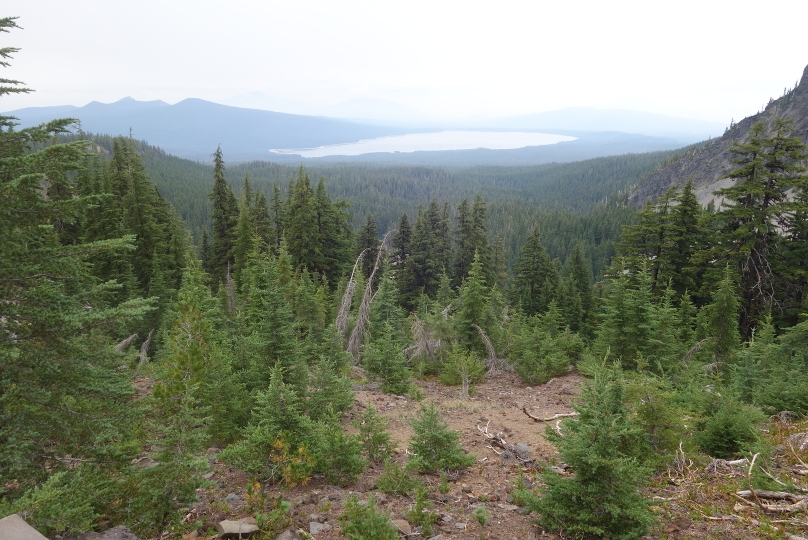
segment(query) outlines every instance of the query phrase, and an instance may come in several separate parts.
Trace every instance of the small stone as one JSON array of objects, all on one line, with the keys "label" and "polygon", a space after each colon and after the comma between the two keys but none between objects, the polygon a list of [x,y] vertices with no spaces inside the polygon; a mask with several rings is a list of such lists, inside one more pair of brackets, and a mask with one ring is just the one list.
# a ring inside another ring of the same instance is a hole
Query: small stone
[{"label": "small stone", "polygon": [[518,452],[529,453],[530,451],[530,447],[528,444],[524,443],[516,443],[515,448]]},{"label": "small stone", "polygon": [[511,504],[505,504],[501,503],[497,505],[497,506],[502,509],[511,511],[519,509],[518,508],[518,506]]},{"label": "small stone", "polygon": [[101,534],[101,540],[138,540],[138,538],[128,527],[124,526],[118,526],[107,530]]},{"label": "small stone", "polygon": [[326,516],[322,514],[311,514],[310,517],[310,521],[312,522],[316,522],[323,523],[327,520],[327,516]]},{"label": "small stone", "polygon": [[226,502],[232,505],[236,504],[240,501],[239,497],[235,494],[234,493],[230,493],[225,497]]},{"label": "small stone", "polygon": [[442,514],[440,518],[441,522],[447,524],[452,522],[453,520],[453,518],[448,514]]},{"label": "small stone", "polygon": [[303,505],[315,504],[318,502],[317,495],[313,493],[309,493],[309,494],[305,496],[301,499],[300,504]]},{"label": "small stone", "polygon": [[468,485],[466,484],[462,484],[462,488],[461,489],[463,493],[470,493],[472,492],[472,488]]},{"label": "small stone", "polygon": [[529,478],[525,477],[522,478],[522,483],[525,488],[530,489],[533,487],[533,483]]},{"label": "small stone", "polygon": [[291,530],[287,530],[280,534],[275,540],[300,540],[300,535],[295,531]]},{"label": "small stone", "polygon": [[314,535],[323,532],[330,531],[332,527],[328,524],[325,524],[317,522],[310,522],[309,525],[309,530],[310,534]]},{"label": "small stone", "polygon": [[509,503],[513,503],[515,499],[514,498],[511,494],[508,494],[506,497],[506,502]]},{"label": "small stone", "polygon": [[203,479],[209,480],[210,479],[215,475],[215,471],[211,471],[207,473],[206,472],[203,476]]},{"label": "small stone", "polygon": [[466,523],[461,523],[459,522],[454,524],[455,528],[461,530],[465,530],[467,526]]},{"label": "small stone", "polygon": [[442,534],[438,534],[438,535],[432,537],[427,540],[444,540],[444,536]]},{"label": "small stone", "polygon": [[227,520],[216,523],[215,527],[220,538],[239,538],[240,535],[242,538],[250,536],[258,532],[259,528],[255,525],[244,523],[239,521]]},{"label": "small stone", "polygon": [[393,525],[397,527],[401,533],[405,535],[409,535],[412,531],[410,524],[405,520],[401,519],[392,520]]},{"label": "small stone", "polygon": [[31,526],[16,513],[0,519],[0,538],[18,540],[47,540],[47,538]]}]

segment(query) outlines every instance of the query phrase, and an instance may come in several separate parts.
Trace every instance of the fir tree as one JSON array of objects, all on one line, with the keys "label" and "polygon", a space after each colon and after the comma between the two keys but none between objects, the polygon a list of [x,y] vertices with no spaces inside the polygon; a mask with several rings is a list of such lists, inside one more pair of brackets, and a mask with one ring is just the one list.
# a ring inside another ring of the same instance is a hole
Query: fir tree
[{"label": "fir tree", "polygon": [[233,255],[238,219],[238,205],[231,187],[224,178],[225,165],[221,148],[219,146],[213,155],[214,161],[214,183],[212,192],[208,196],[213,207],[211,217],[213,221],[213,230],[211,246],[211,254],[209,266],[215,284],[225,279],[225,275],[234,262]]},{"label": "fir tree", "polygon": [[641,429],[632,422],[630,411],[625,405],[623,384],[618,370],[601,368],[596,374],[594,380],[585,386],[579,402],[574,406],[578,414],[577,419],[565,421],[562,425],[563,438],[550,431],[550,436],[559,449],[561,459],[572,467],[575,475],[563,477],[551,471],[541,476],[547,486],[541,495],[526,495],[527,509],[539,513],[539,522],[546,530],[562,532],[571,537],[591,539],[605,537],[617,540],[640,539],[646,534],[653,518],[648,503],[639,491],[644,481],[645,469],[635,458],[646,445]]}]

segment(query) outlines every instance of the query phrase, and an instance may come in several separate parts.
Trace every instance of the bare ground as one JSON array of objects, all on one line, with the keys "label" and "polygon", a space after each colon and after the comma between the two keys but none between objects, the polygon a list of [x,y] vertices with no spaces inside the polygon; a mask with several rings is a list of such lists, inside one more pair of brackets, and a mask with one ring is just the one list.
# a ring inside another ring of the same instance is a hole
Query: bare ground
[{"label": "bare ground", "polygon": [[[539,386],[527,386],[513,374],[495,374],[476,386],[476,392],[470,399],[460,399],[458,388],[445,386],[435,381],[420,381],[425,401],[434,400],[449,426],[460,433],[463,447],[477,458],[477,464],[451,479],[449,493],[443,497],[437,493],[438,476],[420,475],[432,494],[433,508],[440,517],[432,535],[442,534],[445,539],[516,539],[563,538],[541,530],[511,502],[508,493],[521,478],[530,483],[535,471],[513,456],[491,444],[479,430],[487,428],[489,433],[499,433],[508,444],[528,444],[531,458],[541,465],[557,464],[557,450],[543,438],[547,426],[554,427],[556,422],[537,422],[522,411],[524,407],[532,416],[543,418],[572,411],[571,403],[580,390],[583,378],[574,372]],[[741,467],[720,468],[708,474],[703,465],[685,459],[680,465],[653,477],[647,494],[654,502],[659,521],[649,539],[725,539],[788,538],[798,540],[808,533],[808,518],[805,511],[786,515],[770,515],[752,503],[744,503],[733,495],[735,490],[742,489],[746,473]],[[404,513],[414,504],[411,497],[385,495],[378,492],[374,483],[382,471],[378,467],[368,469],[355,485],[344,488],[326,484],[324,479],[315,477],[308,485],[287,489],[267,487],[267,497],[282,496],[293,503],[291,528],[308,532],[310,521],[328,524],[331,529],[316,534],[316,540],[343,539],[337,519],[342,512],[345,499],[352,494],[364,499],[373,494],[377,498],[380,508],[394,519],[405,519]],[[249,478],[247,474],[218,462],[212,452],[215,487],[200,491],[200,502],[188,513],[187,524],[203,522],[200,538],[213,533],[213,525],[220,520],[250,517],[245,498]],[[355,406],[348,420],[370,403],[389,419],[391,434],[397,445],[395,461],[405,463],[408,440],[413,433],[407,421],[418,413],[420,404],[404,397],[390,395],[366,386],[356,388]],[[782,450],[776,461],[783,468],[771,472],[783,479],[782,473],[800,469],[799,460],[808,461],[808,452]],[[784,425],[774,422],[770,431],[775,442],[808,427],[806,423]],[[491,518],[484,528],[472,518],[472,511],[484,504]],[[793,473],[794,483],[806,485],[808,477]],[[231,504],[224,502],[230,493],[238,495],[238,502]],[[424,538],[416,533],[411,539]]]}]

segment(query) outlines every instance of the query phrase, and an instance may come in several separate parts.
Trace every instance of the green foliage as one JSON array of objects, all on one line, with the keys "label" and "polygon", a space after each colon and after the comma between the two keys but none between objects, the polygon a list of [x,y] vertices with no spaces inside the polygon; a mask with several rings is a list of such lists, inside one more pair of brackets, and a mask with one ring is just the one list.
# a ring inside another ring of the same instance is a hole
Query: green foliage
[{"label": "green foliage", "polygon": [[415,504],[404,514],[411,526],[422,526],[422,536],[427,537],[432,536],[432,525],[436,522],[438,517],[436,512],[431,510],[432,504],[428,497],[429,493],[425,488],[420,486],[415,488]]},{"label": "green foliage", "polygon": [[467,394],[470,389],[470,386],[480,381],[485,377],[486,371],[485,363],[481,360],[476,352],[465,351],[460,346],[453,346],[449,354],[447,361],[443,364],[439,379],[441,383],[451,386],[461,385]]},{"label": "green foliage", "polygon": [[339,373],[334,360],[325,356],[321,356],[312,368],[312,372],[309,378],[309,386],[306,403],[309,417],[313,420],[319,420],[324,418],[329,410],[336,414],[340,414],[350,409],[353,404],[354,394],[351,389],[351,381]]},{"label": "green foliage", "polygon": [[340,518],[340,524],[342,533],[352,540],[398,540],[398,532],[388,517],[377,510],[376,501],[372,496],[368,498],[367,504],[362,505],[356,496],[350,496],[346,499],[344,512]]},{"label": "green foliage", "polygon": [[560,315],[554,307],[555,303],[551,302],[551,309],[543,316],[534,317],[528,320],[516,320],[511,329],[512,344],[510,358],[518,375],[528,384],[542,384],[555,377],[566,373],[571,365],[577,364],[583,357],[585,346],[579,335],[567,329],[559,332]]},{"label": "green foliage", "polygon": [[415,455],[411,455],[409,463],[416,470],[423,472],[431,472],[443,469],[464,469],[475,463],[475,456],[465,454],[459,443],[459,433],[448,429],[448,425],[441,418],[434,401],[427,405],[422,405],[419,415],[409,422],[415,433],[410,442],[410,451]]},{"label": "green foliage", "polygon": [[487,525],[490,519],[490,515],[488,511],[484,505],[476,507],[472,515],[481,527]]},{"label": "green foliage", "polygon": [[367,463],[361,457],[362,448],[359,439],[356,435],[345,433],[337,418],[329,411],[328,417],[323,421],[316,424],[310,437],[314,455],[316,471],[321,472],[329,483],[345,486],[355,483],[359,474],[365,471]]},{"label": "green foliage", "polygon": [[369,462],[378,464],[386,462],[392,455],[395,447],[388,432],[389,423],[386,417],[379,415],[374,406],[369,403],[365,410],[359,414],[353,424],[355,428],[359,431],[359,440],[363,451]]},{"label": "green foliage", "polygon": [[388,459],[384,465],[384,470],[377,480],[376,484],[379,490],[387,494],[391,494],[406,495],[412,492],[417,488],[421,486],[421,483],[417,476],[413,476],[406,468],[393,461]]},{"label": "green foliage", "polygon": [[363,361],[368,373],[372,376],[380,379],[382,384],[381,389],[386,392],[398,395],[406,395],[411,385],[410,380],[411,376],[410,371],[406,364],[407,360],[403,354],[400,342],[390,338],[395,334],[389,323],[385,323],[384,331],[372,337],[363,354]]},{"label": "green foliage", "polygon": [[[255,512],[256,523],[262,533],[271,538],[275,537],[293,523],[289,514],[292,508],[291,503],[285,500],[281,494],[279,496],[261,505],[261,509]],[[261,511],[268,506],[268,511]]]},{"label": "green foliage", "polygon": [[642,431],[633,422],[624,402],[624,391],[619,368],[601,368],[584,388],[580,401],[575,407],[579,416],[562,424],[563,437],[551,436],[559,450],[560,459],[571,466],[575,474],[570,477],[563,477],[551,471],[546,472],[542,478],[547,486],[540,495],[523,494],[528,510],[539,513],[539,524],[547,530],[563,532],[567,536],[581,538],[639,539],[645,535],[652,521],[649,504],[639,492],[645,477],[645,471],[636,458],[644,445]]},{"label": "green foliage", "polygon": [[739,455],[743,451],[760,438],[754,424],[762,420],[762,415],[755,409],[745,406],[732,395],[722,396],[715,395],[714,399],[707,400],[705,404],[708,416],[698,423],[695,439],[701,450],[713,457],[725,459]]}]

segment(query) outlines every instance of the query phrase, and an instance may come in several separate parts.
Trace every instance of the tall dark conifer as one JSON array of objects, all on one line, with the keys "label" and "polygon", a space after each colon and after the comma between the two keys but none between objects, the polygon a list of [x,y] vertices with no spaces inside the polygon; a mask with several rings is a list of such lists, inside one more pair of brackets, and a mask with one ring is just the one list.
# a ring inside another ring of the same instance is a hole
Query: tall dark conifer
[{"label": "tall dark conifer", "polygon": [[231,187],[224,177],[225,165],[220,145],[213,155],[214,161],[214,183],[212,192],[208,195],[213,207],[213,212],[210,216],[213,220],[213,232],[211,246],[211,258],[208,264],[214,283],[223,281],[228,271],[228,267],[233,265],[233,259],[239,210],[237,202]]}]

